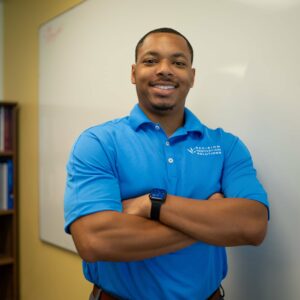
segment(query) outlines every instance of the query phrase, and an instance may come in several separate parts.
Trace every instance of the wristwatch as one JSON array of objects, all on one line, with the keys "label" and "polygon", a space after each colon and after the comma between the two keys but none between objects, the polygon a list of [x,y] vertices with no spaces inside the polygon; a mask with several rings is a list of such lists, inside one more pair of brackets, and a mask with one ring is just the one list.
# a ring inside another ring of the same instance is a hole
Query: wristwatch
[{"label": "wristwatch", "polygon": [[151,201],[151,207],[150,218],[153,220],[159,220],[161,205],[165,202],[167,195],[167,191],[163,189],[154,188],[151,192],[150,191],[149,197]]}]

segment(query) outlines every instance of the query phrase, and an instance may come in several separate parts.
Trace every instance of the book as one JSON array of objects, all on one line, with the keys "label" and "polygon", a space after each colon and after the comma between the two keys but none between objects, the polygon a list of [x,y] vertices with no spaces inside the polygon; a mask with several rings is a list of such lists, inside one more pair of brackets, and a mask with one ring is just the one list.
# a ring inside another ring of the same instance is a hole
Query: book
[{"label": "book", "polygon": [[2,210],[13,209],[14,207],[13,186],[13,164],[12,160],[8,160],[6,161],[0,162],[0,209]]},{"label": "book", "polygon": [[13,162],[11,159],[7,161],[7,198],[6,196],[7,202],[7,208],[9,209],[13,209],[14,207],[14,203],[13,186]]},{"label": "book", "polygon": [[11,109],[5,108],[4,111],[4,151],[8,151],[12,150],[12,111]]},{"label": "book", "polygon": [[0,151],[4,151],[4,107],[0,107]]},{"label": "book", "polygon": [[8,193],[8,183],[7,178],[8,180],[7,173],[7,163],[5,162],[0,162],[0,209],[4,210],[8,209],[8,205],[7,207],[8,201],[7,197]]},{"label": "book", "polygon": [[0,210],[4,208],[4,203],[3,190],[2,185],[3,187],[3,163],[0,162]]}]

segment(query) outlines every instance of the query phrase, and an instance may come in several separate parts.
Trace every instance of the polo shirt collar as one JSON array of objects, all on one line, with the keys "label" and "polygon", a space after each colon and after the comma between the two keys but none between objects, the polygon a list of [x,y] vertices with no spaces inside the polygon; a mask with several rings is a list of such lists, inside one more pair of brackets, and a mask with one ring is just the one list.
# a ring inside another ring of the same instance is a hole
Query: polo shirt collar
[{"label": "polo shirt collar", "polygon": [[197,117],[187,108],[185,108],[185,122],[183,126],[184,129],[188,132],[197,132],[201,134],[203,133],[204,127],[203,125]]},{"label": "polo shirt collar", "polygon": [[136,104],[130,113],[129,118],[130,124],[135,131],[138,130],[141,125],[148,123],[153,123],[145,114],[139,106],[140,105]]},{"label": "polo shirt collar", "polygon": [[[177,130],[181,132],[183,131],[187,133],[188,132],[196,132],[203,133],[203,125],[200,121],[189,109],[185,108],[185,122],[183,126]],[[130,123],[132,127],[135,131],[139,129],[139,127],[143,125],[144,124],[153,124],[153,122],[147,117],[138,104],[136,104],[130,113],[129,118]]]}]

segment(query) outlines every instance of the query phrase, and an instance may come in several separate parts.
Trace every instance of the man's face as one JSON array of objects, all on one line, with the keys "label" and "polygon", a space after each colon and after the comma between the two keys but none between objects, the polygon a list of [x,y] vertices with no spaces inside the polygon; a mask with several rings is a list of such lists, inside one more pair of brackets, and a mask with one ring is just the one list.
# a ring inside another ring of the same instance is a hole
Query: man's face
[{"label": "man's face", "polygon": [[186,41],[180,36],[169,33],[153,33],[146,37],[138,52],[136,64],[132,66],[131,80],[134,85],[135,83],[140,106],[146,112],[154,114],[164,114],[170,112],[182,112],[184,108],[186,97],[194,82],[195,71],[192,67],[191,62],[191,55]]}]

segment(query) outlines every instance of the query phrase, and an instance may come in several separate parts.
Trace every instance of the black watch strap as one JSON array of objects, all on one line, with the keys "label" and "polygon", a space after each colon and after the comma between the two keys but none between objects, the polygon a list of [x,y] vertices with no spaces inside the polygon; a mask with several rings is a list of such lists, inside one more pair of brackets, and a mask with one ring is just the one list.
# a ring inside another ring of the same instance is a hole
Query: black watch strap
[{"label": "black watch strap", "polygon": [[164,202],[160,201],[152,200],[152,204],[151,208],[150,217],[152,220],[159,220],[160,214],[160,210],[163,203]]},{"label": "black watch strap", "polygon": [[149,197],[151,201],[151,205],[150,218],[153,220],[159,220],[160,216],[160,210],[162,205],[165,201],[167,196],[167,190],[155,188],[150,192]]}]

